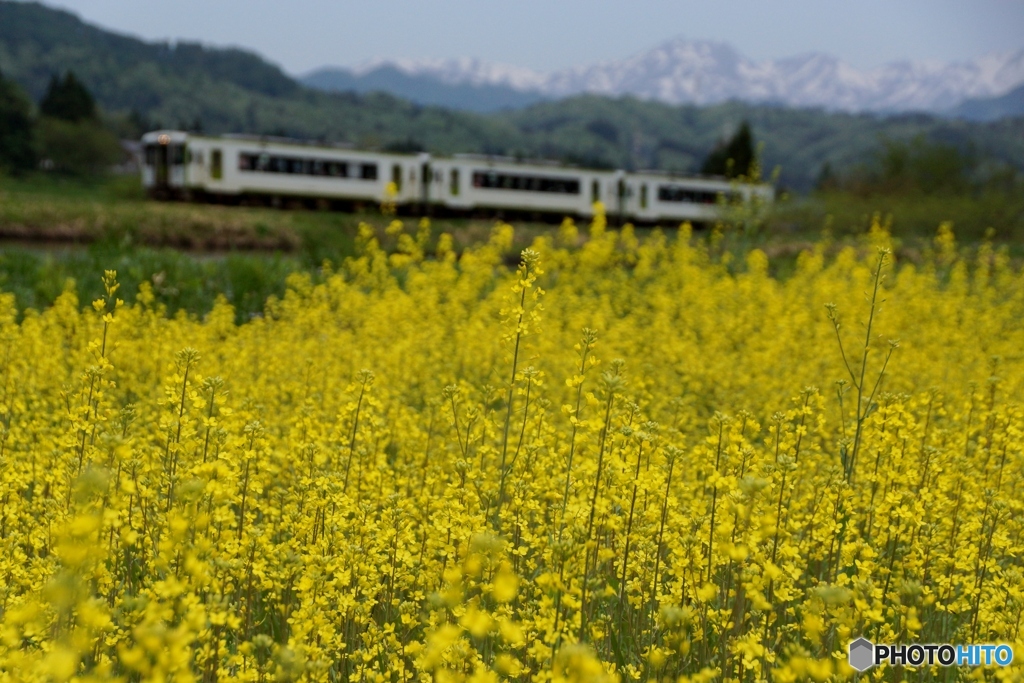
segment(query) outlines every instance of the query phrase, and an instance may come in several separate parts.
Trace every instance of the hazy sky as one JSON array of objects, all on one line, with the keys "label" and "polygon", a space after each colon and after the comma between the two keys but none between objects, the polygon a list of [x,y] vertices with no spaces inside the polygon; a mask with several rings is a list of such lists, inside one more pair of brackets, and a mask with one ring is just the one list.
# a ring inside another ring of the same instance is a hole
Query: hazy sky
[{"label": "hazy sky", "polygon": [[251,48],[295,75],[323,65],[350,66],[374,57],[411,58],[467,56],[543,70],[620,59],[677,36],[728,42],[748,57],[759,60],[816,51],[829,52],[860,68],[902,59],[966,60],[993,51],[1014,51],[1024,48],[1024,0],[702,0],[386,0],[290,0],[56,0],[46,3],[72,10],[89,22],[147,39],[178,39]]}]

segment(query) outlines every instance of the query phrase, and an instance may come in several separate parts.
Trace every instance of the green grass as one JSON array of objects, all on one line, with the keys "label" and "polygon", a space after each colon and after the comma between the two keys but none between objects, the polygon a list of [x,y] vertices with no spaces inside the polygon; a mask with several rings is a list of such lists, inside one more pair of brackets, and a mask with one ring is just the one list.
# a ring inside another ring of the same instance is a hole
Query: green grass
[{"label": "green grass", "polygon": [[283,294],[286,275],[307,268],[293,255],[238,253],[202,258],[168,248],[158,249],[143,247],[120,249],[104,243],[84,247],[66,247],[42,250],[30,247],[4,248],[0,254],[0,290],[14,293],[19,311],[30,308],[38,310],[50,305],[61,292],[70,287],[76,292],[83,307],[103,295],[101,276],[105,269],[115,269],[122,287],[119,295],[132,302],[142,282],[152,285],[156,303],[165,307],[169,315],[182,311],[200,315],[209,310],[218,295],[223,295],[236,309],[238,319],[243,320],[262,311],[266,297]]},{"label": "green grass", "polygon": [[[151,282],[157,302],[173,314],[181,310],[200,315],[209,310],[219,293],[234,305],[240,320],[261,313],[267,296],[283,294],[287,274],[300,271],[316,274],[325,261],[337,264],[356,254],[355,237],[362,221],[373,226],[385,248],[393,248],[395,240],[383,230],[392,219],[376,211],[355,214],[308,210],[286,210],[153,201],[145,197],[137,177],[77,178],[37,175],[15,179],[0,176],[0,290],[15,293],[19,309],[47,307],[68,286],[74,286],[84,306],[102,291],[100,277],[104,269],[117,269],[123,298],[132,302],[141,282]],[[487,239],[494,224],[494,220],[448,219],[431,221],[433,240],[442,232],[450,233],[457,249]],[[553,229],[549,224],[517,224],[517,247],[526,247],[537,233]],[[408,231],[414,231],[419,219],[403,217]]]},{"label": "green grass", "polygon": [[826,228],[836,236],[860,234],[870,225],[873,215],[878,214],[892,226],[893,234],[907,240],[928,239],[934,236],[941,222],[951,222],[959,240],[969,244],[985,239],[990,230],[993,241],[1014,247],[1024,243],[1024,188],[1003,191],[991,190],[949,195],[931,194],[884,194],[860,195],[849,192],[827,192],[778,203],[766,225],[767,232],[776,235],[807,235]]}]

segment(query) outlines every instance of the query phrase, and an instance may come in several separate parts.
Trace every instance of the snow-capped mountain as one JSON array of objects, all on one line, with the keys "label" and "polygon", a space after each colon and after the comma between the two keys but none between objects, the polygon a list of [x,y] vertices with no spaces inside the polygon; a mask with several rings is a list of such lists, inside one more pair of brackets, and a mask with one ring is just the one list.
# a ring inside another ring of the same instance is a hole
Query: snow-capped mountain
[{"label": "snow-capped mountain", "polygon": [[857,69],[827,54],[815,53],[759,62],[746,58],[728,44],[677,38],[625,59],[545,73],[521,67],[489,63],[469,58],[446,60],[375,60],[351,69],[358,76],[389,66],[409,75],[425,77],[450,85],[499,86],[557,97],[587,92],[614,96],[629,95],[672,103],[708,104],[734,99],[752,102],[773,102],[793,106],[819,106],[834,110],[863,111],[946,111],[966,99],[999,96],[1024,82],[1024,48],[1014,53],[991,54],[968,62],[951,63],[898,61],[871,69]]}]

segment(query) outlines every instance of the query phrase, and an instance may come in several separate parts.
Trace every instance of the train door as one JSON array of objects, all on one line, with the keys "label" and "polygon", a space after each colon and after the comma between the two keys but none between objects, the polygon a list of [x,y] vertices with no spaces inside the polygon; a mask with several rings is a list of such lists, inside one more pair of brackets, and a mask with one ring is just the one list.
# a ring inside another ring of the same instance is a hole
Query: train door
[{"label": "train door", "polygon": [[420,185],[421,189],[420,196],[420,203],[425,211],[429,206],[430,196],[430,187],[433,177],[433,172],[429,162],[422,162],[420,169]]},{"label": "train door", "polygon": [[458,168],[451,168],[449,182],[449,194],[454,197],[458,196],[460,193],[460,173]]},{"label": "train door", "polygon": [[223,180],[223,154],[221,149],[213,149],[210,154],[210,176],[212,180]]},{"label": "train door", "polygon": [[625,219],[627,207],[626,206],[629,194],[629,189],[624,179],[620,178],[617,182],[617,213],[618,223],[622,224]]},{"label": "train door", "polygon": [[171,166],[172,158],[170,140],[168,135],[161,135],[158,139],[156,144],[148,144],[145,148],[145,161],[149,178],[149,191],[158,196],[165,196],[169,193],[171,181]]}]

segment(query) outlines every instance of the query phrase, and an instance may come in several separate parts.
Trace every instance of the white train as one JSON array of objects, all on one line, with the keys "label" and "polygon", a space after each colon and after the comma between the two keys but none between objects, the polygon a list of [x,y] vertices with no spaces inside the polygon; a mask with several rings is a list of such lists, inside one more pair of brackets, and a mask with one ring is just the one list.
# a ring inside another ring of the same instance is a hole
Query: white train
[{"label": "white train", "polygon": [[375,152],[277,138],[233,135],[215,137],[169,130],[146,133],[143,137],[142,183],[149,193],[156,197],[280,205],[301,204],[354,207],[392,202],[402,212],[477,214],[486,213],[504,216],[592,216],[594,203],[601,200],[610,216],[639,223],[704,222],[717,218],[720,196],[773,200],[773,188],[766,184],[738,184],[721,178],[685,177],[652,171],[634,172],[583,169],[550,162],[470,155],[440,156]]}]

